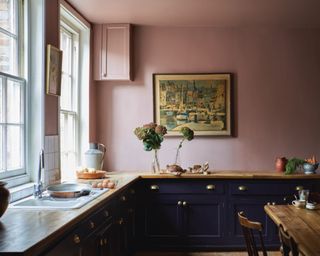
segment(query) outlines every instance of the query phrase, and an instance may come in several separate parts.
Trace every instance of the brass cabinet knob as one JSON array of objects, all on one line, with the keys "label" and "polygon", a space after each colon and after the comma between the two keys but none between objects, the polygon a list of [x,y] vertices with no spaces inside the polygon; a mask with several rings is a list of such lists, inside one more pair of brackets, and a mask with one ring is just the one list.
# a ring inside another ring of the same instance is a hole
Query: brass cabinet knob
[{"label": "brass cabinet knob", "polygon": [[74,243],[79,244],[80,242],[80,238],[76,233],[73,238]]},{"label": "brass cabinet knob", "polygon": [[89,224],[90,228],[93,229],[95,228],[95,225],[93,221],[90,221]]},{"label": "brass cabinet knob", "polygon": [[159,190],[159,186],[157,185],[151,185],[150,188],[152,190]]},{"label": "brass cabinet knob", "polygon": [[122,218],[120,218],[118,222],[119,225],[123,225],[124,223],[124,219]]},{"label": "brass cabinet knob", "polygon": [[103,242],[104,240],[104,245],[107,245],[108,240],[105,238],[104,238]]},{"label": "brass cabinet knob", "polygon": [[247,186],[244,186],[242,185],[238,187],[238,190],[241,191],[247,191],[248,190]]},{"label": "brass cabinet knob", "polygon": [[211,184],[210,184],[206,186],[206,189],[209,190],[215,190],[215,185]]},{"label": "brass cabinet knob", "polygon": [[103,246],[104,244],[104,242],[102,238],[100,240],[100,246]]},{"label": "brass cabinet knob", "polygon": [[178,201],[177,205],[180,206],[182,205],[182,201]]},{"label": "brass cabinet knob", "polygon": [[304,187],[302,186],[296,186],[296,191],[299,191],[304,189]]},{"label": "brass cabinet knob", "polygon": [[187,206],[187,202],[185,201],[183,201],[182,205],[185,206]]},{"label": "brass cabinet knob", "polygon": [[109,218],[107,217],[109,217],[109,212],[110,211],[106,210],[104,212],[105,217]]},{"label": "brass cabinet knob", "polygon": [[120,200],[123,202],[127,201],[127,200],[126,196],[121,196]]}]

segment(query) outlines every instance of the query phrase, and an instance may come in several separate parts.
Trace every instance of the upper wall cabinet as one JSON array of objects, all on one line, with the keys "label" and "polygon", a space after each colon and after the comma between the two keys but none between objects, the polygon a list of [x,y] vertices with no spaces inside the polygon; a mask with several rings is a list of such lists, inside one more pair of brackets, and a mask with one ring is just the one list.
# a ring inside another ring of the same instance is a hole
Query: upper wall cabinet
[{"label": "upper wall cabinet", "polygon": [[129,24],[96,24],[93,26],[94,40],[94,80],[132,80],[131,67],[131,34],[132,26]]}]

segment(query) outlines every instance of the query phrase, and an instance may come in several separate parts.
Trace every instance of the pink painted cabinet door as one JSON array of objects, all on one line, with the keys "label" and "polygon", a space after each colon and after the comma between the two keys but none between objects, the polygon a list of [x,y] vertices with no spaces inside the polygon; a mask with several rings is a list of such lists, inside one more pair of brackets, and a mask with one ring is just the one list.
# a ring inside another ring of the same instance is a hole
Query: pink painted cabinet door
[{"label": "pink painted cabinet door", "polygon": [[132,80],[130,64],[131,60],[131,24],[98,24],[94,26],[94,47],[93,51],[94,55],[94,80]]}]

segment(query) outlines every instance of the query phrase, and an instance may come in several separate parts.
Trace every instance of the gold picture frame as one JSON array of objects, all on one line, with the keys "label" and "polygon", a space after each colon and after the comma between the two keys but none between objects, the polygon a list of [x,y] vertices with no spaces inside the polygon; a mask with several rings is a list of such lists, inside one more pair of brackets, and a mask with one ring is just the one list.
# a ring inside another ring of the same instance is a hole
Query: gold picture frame
[{"label": "gold picture frame", "polygon": [[212,135],[221,136],[232,136],[231,115],[231,73],[222,73],[220,74],[153,74],[154,92],[154,118],[156,123],[163,125],[168,129],[168,136],[180,136],[180,129],[185,126],[194,130],[196,136],[208,136]]},{"label": "gold picture frame", "polygon": [[47,53],[46,74],[46,93],[49,95],[60,96],[61,94],[61,84],[62,62],[62,51],[55,47],[49,44],[47,46]]}]

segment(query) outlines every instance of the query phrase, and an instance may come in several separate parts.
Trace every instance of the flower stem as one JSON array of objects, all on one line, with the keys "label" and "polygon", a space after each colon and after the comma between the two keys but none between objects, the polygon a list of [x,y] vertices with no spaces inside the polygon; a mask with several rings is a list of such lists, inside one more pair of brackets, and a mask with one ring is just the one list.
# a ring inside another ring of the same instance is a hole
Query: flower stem
[{"label": "flower stem", "polygon": [[183,138],[180,142],[176,152],[175,160],[174,164],[176,165],[177,164],[180,151],[180,150],[182,146],[183,141],[184,143],[185,138]]}]

